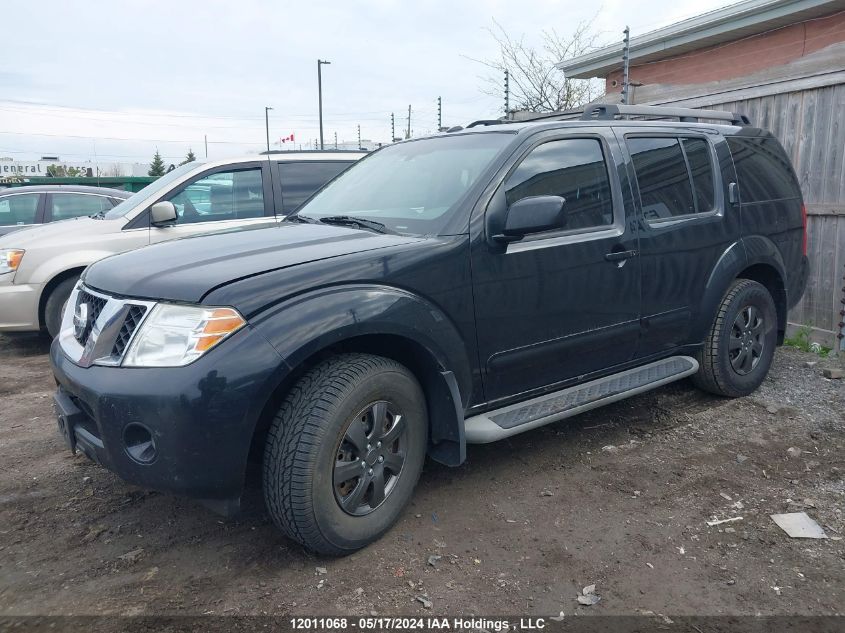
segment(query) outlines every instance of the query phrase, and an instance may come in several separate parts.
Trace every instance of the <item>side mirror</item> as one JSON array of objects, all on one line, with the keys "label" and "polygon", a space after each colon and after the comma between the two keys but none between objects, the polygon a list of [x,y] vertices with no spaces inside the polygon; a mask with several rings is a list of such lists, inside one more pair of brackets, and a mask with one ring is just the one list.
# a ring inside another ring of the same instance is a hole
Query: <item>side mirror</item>
[{"label": "side mirror", "polygon": [[496,241],[507,243],[520,240],[526,235],[564,227],[566,222],[565,213],[565,198],[558,196],[534,196],[522,199],[511,205],[507,212],[504,228],[502,234],[493,236]]},{"label": "side mirror", "polygon": [[150,213],[151,213],[151,224],[155,226],[161,226],[174,223],[177,219],[177,214],[176,209],[172,202],[166,201],[162,201],[152,205]]}]

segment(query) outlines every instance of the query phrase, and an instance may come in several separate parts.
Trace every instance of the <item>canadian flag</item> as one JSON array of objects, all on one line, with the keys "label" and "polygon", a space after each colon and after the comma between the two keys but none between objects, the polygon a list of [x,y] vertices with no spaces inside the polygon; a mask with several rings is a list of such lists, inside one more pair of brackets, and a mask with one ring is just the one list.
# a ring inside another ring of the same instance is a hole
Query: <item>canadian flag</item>
[{"label": "canadian flag", "polygon": [[281,137],[279,140],[280,143],[291,142],[295,142],[294,133],[291,133],[289,136],[285,137]]}]

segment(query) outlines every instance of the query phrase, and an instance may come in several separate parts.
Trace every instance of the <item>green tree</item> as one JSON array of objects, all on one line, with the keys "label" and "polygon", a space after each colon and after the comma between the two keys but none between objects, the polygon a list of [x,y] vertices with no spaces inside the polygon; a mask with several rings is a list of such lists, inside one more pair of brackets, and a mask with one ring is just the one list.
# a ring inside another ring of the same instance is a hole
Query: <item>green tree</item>
[{"label": "green tree", "polygon": [[157,148],[147,175],[154,177],[159,177],[165,174],[165,166],[162,158]]},{"label": "green tree", "polygon": [[179,165],[184,165],[188,163],[193,162],[197,159],[196,158],[192,150],[192,149],[189,148],[189,150],[184,161],[180,162]]}]

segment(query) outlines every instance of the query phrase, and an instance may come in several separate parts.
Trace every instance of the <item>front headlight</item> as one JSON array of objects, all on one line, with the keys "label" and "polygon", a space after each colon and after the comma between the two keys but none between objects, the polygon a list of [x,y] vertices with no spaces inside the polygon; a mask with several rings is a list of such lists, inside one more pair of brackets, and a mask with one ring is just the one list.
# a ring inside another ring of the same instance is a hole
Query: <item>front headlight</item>
[{"label": "front headlight", "polygon": [[0,249],[0,274],[3,274],[16,271],[18,268],[23,257],[25,251],[21,249]]},{"label": "front headlight", "polygon": [[189,364],[247,323],[234,308],[180,305],[160,303],[153,307],[151,312],[141,325],[131,344],[122,366],[137,367],[175,367]]}]

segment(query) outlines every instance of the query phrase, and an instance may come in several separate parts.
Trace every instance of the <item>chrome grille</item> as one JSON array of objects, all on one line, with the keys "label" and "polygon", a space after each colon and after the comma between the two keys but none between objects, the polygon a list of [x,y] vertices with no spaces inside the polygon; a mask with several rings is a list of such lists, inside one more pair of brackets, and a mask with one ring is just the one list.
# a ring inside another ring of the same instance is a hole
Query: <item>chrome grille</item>
[{"label": "chrome grille", "polygon": [[59,337],[59,342],[66,355],[76,364],[83,367],[88,367],[94,364],[115,366],[120,364],[141,324],[155,305],[155,302],[136,299],[126,299],[105,294],[80,284],[73,291],[63,316],[62,330]]},{"label": "chrome grille", "polygon": [[112,355],[118,359],[122,357],[135,331],[146,313],[147,309],[146,306],[131,304],[122,325],[117,335],[112,351]]},{"label": "chrome grille", "polygon": [[100,315],[107,302],[105,298],[93,295],[83,289],[79,291],[75,307],[76,308],[83,304],[87,304],[90,316],[87,320],[85,327],[80,332],[75,332],[74,336],[79,343],[84,346],[87,342],[92,330],[94,324]]}]

